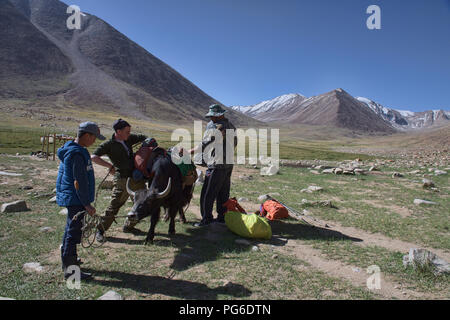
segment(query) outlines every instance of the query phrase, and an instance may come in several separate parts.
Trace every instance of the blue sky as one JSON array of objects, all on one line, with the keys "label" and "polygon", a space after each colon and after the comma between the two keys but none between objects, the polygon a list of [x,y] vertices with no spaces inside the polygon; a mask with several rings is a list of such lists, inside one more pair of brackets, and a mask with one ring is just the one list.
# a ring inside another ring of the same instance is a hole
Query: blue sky
[{"label": "blue sky", "polygon": [[[316,95],[341,87],[354,96],[364,96],[392,108],[420,111],[443,108],[450,111],[450,0],[305,0],[94,0],[64,0],[68,4],[77,4],[83,11],[100,17],[131,39],[174,68],[208,94],[226,105],[250,105],[288,93],[300,93],[306,96]],[[366,25],[368,6],[374,4],[381,7],[381,30],[369,30]]]}]

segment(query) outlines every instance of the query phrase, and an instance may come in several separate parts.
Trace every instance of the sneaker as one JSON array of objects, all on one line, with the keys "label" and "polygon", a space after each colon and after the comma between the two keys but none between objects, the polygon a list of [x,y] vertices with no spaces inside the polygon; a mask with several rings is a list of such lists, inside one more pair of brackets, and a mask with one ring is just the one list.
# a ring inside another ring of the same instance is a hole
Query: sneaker
[{"label": "sneaker", "polygon": [[100,243],[102,243],[106,242],[106,238],[105,238],[104,234],[99,231],[97,231],[96,236],[96,241]]}]

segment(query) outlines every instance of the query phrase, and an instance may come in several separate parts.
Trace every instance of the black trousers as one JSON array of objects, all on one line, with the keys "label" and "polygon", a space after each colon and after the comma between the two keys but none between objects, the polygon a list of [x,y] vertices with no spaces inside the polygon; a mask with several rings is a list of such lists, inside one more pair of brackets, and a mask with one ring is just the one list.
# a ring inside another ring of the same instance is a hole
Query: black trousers
[{"label": "black trousers", "polygon": [[231,178],[233,167],[228,168],[220,168],[208,169],[206,172],[205,178],[200,197],[200,205],[202,218],[202,222],[208,223],[214,219],[212,214],[214,202],[216,201],[216,210],[218,214],[217,220],[224,220],[224,216],[226,209],[223,205],[229,198],[230,194]]}]

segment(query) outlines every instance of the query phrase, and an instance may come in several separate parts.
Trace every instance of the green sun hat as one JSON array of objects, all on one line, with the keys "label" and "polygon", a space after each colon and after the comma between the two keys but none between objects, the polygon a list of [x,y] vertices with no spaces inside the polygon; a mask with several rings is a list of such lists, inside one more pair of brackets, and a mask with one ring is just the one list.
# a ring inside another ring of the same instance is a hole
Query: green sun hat
[{"label": "green sun hat", "polygon": [[209,112],[204,116],[207,117],[218,117],[223,115],[228,111],[224,109],[218,104],[214,104],[209,107]]}]

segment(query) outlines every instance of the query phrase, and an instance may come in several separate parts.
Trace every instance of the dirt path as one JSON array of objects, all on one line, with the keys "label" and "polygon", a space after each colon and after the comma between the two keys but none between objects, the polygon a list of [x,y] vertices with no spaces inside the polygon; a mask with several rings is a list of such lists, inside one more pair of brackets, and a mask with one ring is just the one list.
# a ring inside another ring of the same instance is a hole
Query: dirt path
[{"label": "dirt path", "polygon": [[[339,261],[330,259],[323,255],[320,250],[312,248],[310,245],[301,240],[293,239],[289,239],[285,246],[278,246],[275,248],[280,252],[295,256],[304,261],[310,264],[312,268],[319,270],[333,277],[346,280],[356,287],[367,289],[367,279],[371,276],[366,271],[358,267],[346,264]],[[389,238],[379,234],[371,234],[355,228],[347,227],[343,227],[335,223],[321,220],[321,223],[330,225],[332,230],[338,231],[348,236],[362,239],[362,242],[355,242],[355,244],[365,246],[377,245],[395,251],[399,251],[407,253],[411,247],[418,247],[417,245],[399,240]],[[439,299],[439,296],[432,294],[414,291],[406,288],[400,283],[391,277],[383,274],[381,270],[381,276],[380,289],[373,289],[372,292],[381,296],[386,299],[396,298],[399,299]],[[189,209],[197,218],[201,218],[199,206],[191,204]],[[257,204],[247,202],[242,204],[244,208],[249,208],[257,206]],[[439,254],[445,259],[447,256],[442,250],[430,249]],[[269,245],[260,245],[263,246],[271,246]]]}]

